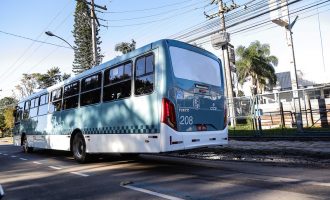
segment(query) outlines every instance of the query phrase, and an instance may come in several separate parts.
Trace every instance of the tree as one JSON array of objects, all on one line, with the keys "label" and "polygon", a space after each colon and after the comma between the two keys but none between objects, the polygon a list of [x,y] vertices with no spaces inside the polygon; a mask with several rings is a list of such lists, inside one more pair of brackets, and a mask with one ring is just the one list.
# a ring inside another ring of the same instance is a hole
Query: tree
[{"label": "tree", "polygon": [[129,53],[130,52],[134,50],[135,50],[136,46],[136,43],[132,38],[131,42],[132,41],[131,43],[127,42],[122,42],[115,45],[115,51],[119,51],[123,54]]},{"label": "tree", "polygon": [[37,73],[27,74],[23,74],[23,76],[20,84],[15,86],[15,91],[14,89],[13,94],[16,99],[20,99],[30,95],[36,91],[38,89],[43,89],[49,87],[69,78],[72,75],[64,73],[63,75],[62,75],[59,67],[51,67],[45,74]]},{"label": "tree", "polygon": [[15,86],[15,90],[13,91],[15,98],[20,99],[30,95],[38,88],[38,82],[35,77],[37,75],[35,74],[23,74],[23,76],[20,81],[21,82],[20,84]]},{"label": "tree", "polygon": [[69,78],[72,75],[64,73],[63,75],[62,75],[59,67],[53,67],[48,70],[47,70],[46,74],[35,73],[31,75],[33,75],[37,81],[39,86],[38,88],[41,89],[49,87],[58,83]]},{"label": "tree", "polygon": [[4,133],[9,133],[12,129],[14,126],[14,119],[13,114],[14,108],[17,102],[17,100],[11,97],[4,97],[4,98],[0,100],[0,134],[1,132],[3,137]]},{"label": "tree", "polygon": [[238,90],[238,92],[237,96],[240,97],[244,97],[245,95],[243,91],[242,90]]},{"label": "tree", "polygon": [[239,82],[242,84],[248,79],[246,78],[251,78],[253,86],[252,94],[255,95],[259,92],[261,93],[264,89],[267,82],[271,85],[276,85],[276,77],[274,68],[278,63],[278,59],[274,56],[270,54],[270,46],[267,44],[262,44],[258,41],[250,43],[249,47],[239,46],[236,51],[236,53],[238,60],[236,61],[237,73]]},{"label": "tree", "polygon": [[74,16],[74,26],[73,33],[75,46],[74,44],[74,52],[73,71],[76,75],[86,70],[90,69],[94,65],[99,65],[102,61],[103,55],[101,55],[101,50],[100,46],[101,42],[99,35],[98,37],[99,28],[96,29],[96,39],[97,49],[96,56],[97,58],[96,63],[93,63],[93,57],[92,34],[91,21],[90,14],[90,10],[88,6],[85,1],[75,1],[77,2],[75,11]]}]

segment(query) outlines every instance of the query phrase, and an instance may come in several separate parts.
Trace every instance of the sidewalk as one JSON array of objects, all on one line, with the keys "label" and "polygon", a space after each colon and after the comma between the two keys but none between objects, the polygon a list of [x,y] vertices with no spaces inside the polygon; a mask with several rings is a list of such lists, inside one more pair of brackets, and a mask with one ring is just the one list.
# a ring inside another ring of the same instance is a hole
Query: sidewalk
[{"label": "sidewalk", "polygon": [[13,138],[11,137],[6,137],[4,138],[0,138],[0,145],[8,145],[13,144]]},{"label": "sidewalk", "polygon": [[224,147],[227,148],[233,149],[250,150],[255,150],[282,151],[289,152],[293,150],[296,152],[298,151],[302,152],[317,153],[329,154],[330,156],[330,141],[248,141],[230,140],[228,146]]}]

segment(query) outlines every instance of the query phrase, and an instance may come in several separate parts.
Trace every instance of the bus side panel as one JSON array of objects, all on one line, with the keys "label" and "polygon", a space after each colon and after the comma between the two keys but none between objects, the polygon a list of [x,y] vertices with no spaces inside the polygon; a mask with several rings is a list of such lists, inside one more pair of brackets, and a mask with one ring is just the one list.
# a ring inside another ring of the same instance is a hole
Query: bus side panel
[{"label": "bus side panel", "polygon": [[[132,79],[132,95],[128,98],[110,102],[106,102],[101,105],[100,118],[102,122],[101,126],[91,132],[85,132],[85,136],[87,147],[87,152],[93,153],[102,152],[136,152],[134,153],[143,152],[160,152],[160,138],[158,135],[160,131],[160,119],[158,94],[157,77],[159,63],[158,58],[158,49],[153,50],[155,58],[155,80],[154,91],[150,94],[146,94],[139,96],[134,96],[134,75]],[[97,134],[93,134],[94,131]]]},{"label": "bus side panel", "polygon": [[36,127],[34,140],[33,143],[33,147],[42,148],[48,148],[48,146],[47,141],[45,136],[47,133],[46,134],[47,119],[47,115],[42,115],[38,116],[38,122]]},{"label": "bus side panel", "polygon": [[48,114],[47,117],[47,126],[46,130],[47,134],[45,137],[45,141],[47,142],[47,146],[49,149],[64,150],[70,150],[70,138],[63,134],[63,124],[62,119],[61,112],[55,112],[52,114]]},{"label": "bus side panel", "polygon": [[157,99],[157,92],[155,91],[151,94],[138,97],[131,97],[124,100],[115,101],[107,103],[103,103],[100,115],[102,119],[102,126],[100,130],[96,130],[96,134],[88,132],[85,133],[89,138],[86,143],[88,152],[144,152],[159,152],[160,146],[158,136],[153,136],[150,134],[158,134],[160,132],[159,123],[159,107]]},{"label": "bus side panel", "polygon": [[111,152],[120,153],[156,153],[160,152],[160,141],[159,134],[95,134],[91,135],[85,135],[86,143],[88,148],[88,153],[107,153]]},{"label": "bus side panel", "polygon": [[[82,124],[83,120],[80,119],[82,119],[83,111],[80,111],[80,108],[75,108],[77,109],[73,109],[63,110],[62,113],[62,120],[63,126],[62,135],[66,135],[70,136],[73,133],[74,129],[79,128],[81,131],[83,128]],[[84,111],[89,113],[88,109]]]}]

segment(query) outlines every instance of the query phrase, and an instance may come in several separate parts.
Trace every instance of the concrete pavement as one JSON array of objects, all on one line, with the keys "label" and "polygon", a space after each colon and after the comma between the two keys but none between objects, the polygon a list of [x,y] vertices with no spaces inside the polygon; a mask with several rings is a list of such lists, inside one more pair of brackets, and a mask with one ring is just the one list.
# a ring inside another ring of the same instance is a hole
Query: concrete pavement
[{"label": "concrete pavement", "polygon": [[109,156],[104,157],[100,160],[83,165],[76,163],[68,153],[60,151],[50,151],[38,150],[33,153],[22,153],[19,147],[8,145],[0,145],[0,181],[6,192],[5,199],[129,199],[169,199],[173,200],[222,199],[254,199],[300,199],[328,199],[330,192],[330,173],[329,168],[318,169],[296,166],[280,166],[258,163],[230,162],[168,157],[164,156],[151,156],[147,159],[145,155],[135,160],[130,160]]},{"label": "concrete pavement", "polygon": [[289,151],[291,150],[304,152],[321,153],[329,154],[330,156],[330,141],[248,141],[230,140],[229,143],[228,148],[236,149],[251,150],[264,150],[285,151]]}]

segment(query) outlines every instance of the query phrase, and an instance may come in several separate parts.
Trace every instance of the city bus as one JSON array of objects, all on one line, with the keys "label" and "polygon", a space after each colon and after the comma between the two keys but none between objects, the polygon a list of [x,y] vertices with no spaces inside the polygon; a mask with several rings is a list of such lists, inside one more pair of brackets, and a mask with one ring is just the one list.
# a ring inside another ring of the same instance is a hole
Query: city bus
[{"label": "city bus", "polygon": [[226,99],[224,92],[224,75],[220,59],[213,54],[201,48],[178,41],[164,39],[152,43],[87,70],[80,74],[29,96],[19,101],[15,111],[14,145],[22,146],[24,151],[29,152],[36,148],[71,151],[75,160],[79,162],[85,162],[88,156],[95,153],[157,153],[228,144],[228,133]]}]

